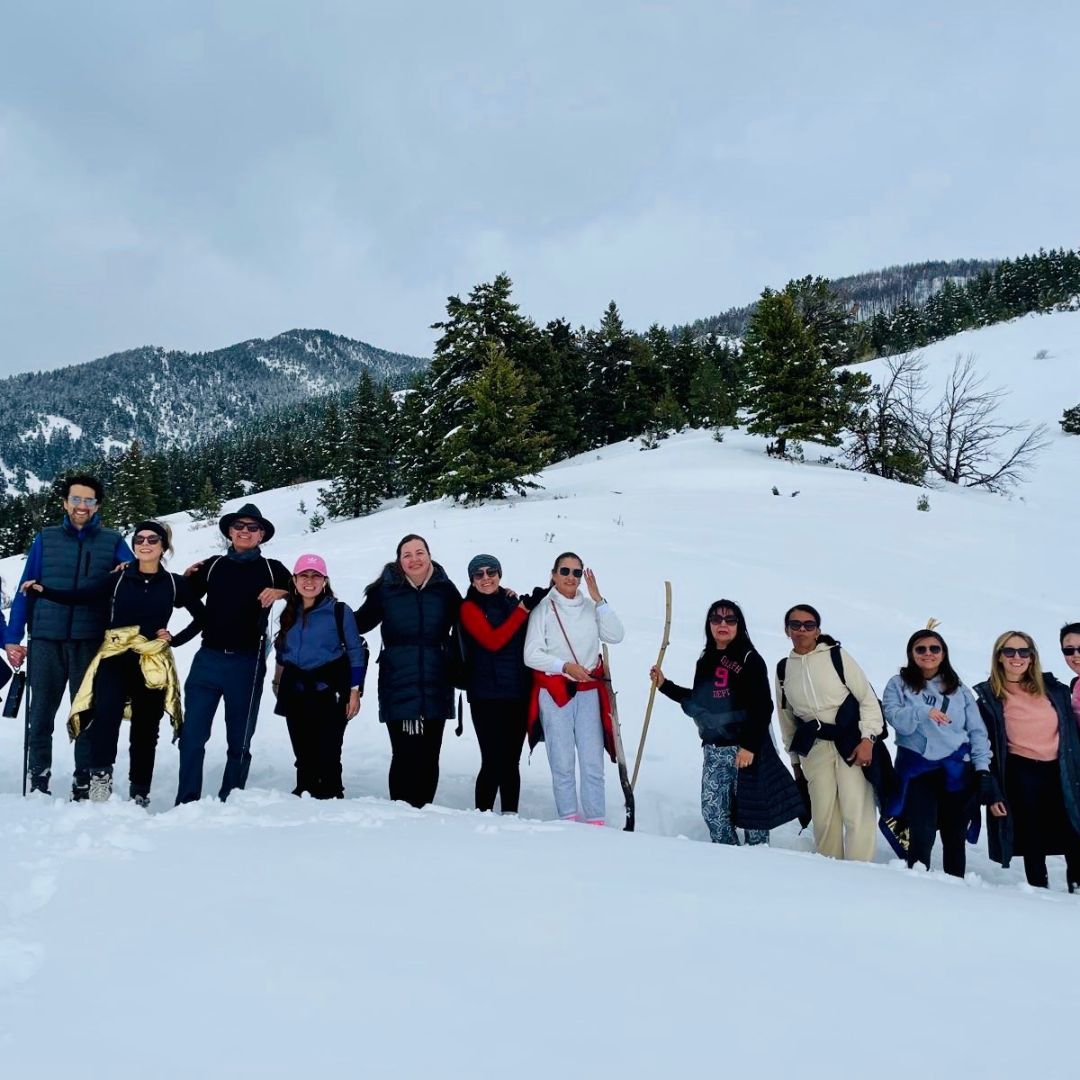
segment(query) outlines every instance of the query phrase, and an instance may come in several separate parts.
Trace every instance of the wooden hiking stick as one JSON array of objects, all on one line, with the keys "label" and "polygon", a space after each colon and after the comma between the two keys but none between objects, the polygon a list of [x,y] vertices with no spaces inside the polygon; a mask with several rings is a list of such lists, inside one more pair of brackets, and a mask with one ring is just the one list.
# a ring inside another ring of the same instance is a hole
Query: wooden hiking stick
[{"label": "wooden hiking stick", "polygon": [[[631,782],[631,788],[635,787],[642,758],[645,741],[648,729],[657,688],[655,682],[651,687],[641,735],[635,761]],[[665,581],[665,619],[663,637],[656,663],[657,668],[661,666],[669,641],[672,607],[672,590],[670,581]]]}]

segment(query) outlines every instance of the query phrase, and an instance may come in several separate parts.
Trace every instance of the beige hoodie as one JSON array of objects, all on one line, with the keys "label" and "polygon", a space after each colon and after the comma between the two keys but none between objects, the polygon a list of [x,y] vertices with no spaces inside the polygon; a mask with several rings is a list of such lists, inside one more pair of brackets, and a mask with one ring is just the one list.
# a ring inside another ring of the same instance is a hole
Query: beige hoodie
[{"label": "beige hoodie", "polygon": [[[883,720],[879,702],[863,671],[844,649],[840,650],[847,687],[839,677],[829,654],[830,646],[822,642],[809,654],[801,655],[792,651],[788,656],[783,691],[787,703],[779,708],[779,718],[784,745],[795,764],[799,764],[799,755],[790,753],[790,743],[795,731],[795,715],[804,720],[817,720],[823,724],[833,724],[838,710],[850,691],[859,703],[860,711],[859,729],[863,736],[880,736],[883,729]],[[776,699],[779,704],[782,700],[780,686],[777,678]]]}]

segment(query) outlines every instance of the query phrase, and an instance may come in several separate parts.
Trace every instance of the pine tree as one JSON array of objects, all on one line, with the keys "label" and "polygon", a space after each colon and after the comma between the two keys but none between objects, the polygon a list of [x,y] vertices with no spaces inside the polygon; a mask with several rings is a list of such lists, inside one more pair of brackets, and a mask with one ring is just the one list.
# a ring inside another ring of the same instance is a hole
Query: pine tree
[{"label": "pine tree", "polygon": [[637,375],[644,367],[642,349],[648,350],[647,344],[640,342],[625,328],[615,302],[611,301],[604,313],[598,330],[588,332],[585,337],[585,384],[580,392],[585,407],[582,424],[589,447],[603,446],[643,432],[655,402],[644,401]]},{"label": "pine tree", "polygon": [[1080,435],[1080,403],[1078,405],[1065,409],[1060,424],[1064,432],[1068,434],[1075,434]]},{"label": "pine tree", "polygon": [[330,515],[339,518],[353,518],[369,514],[381,504],[388,486],[391,457],[391,441],[382,399],[366,369],[362,374],[342,416],[342,432],[336,457],[336,467],[330,486],[320,490],[320,501]]},{"label": "pine tree", "polygon": [[492,340],[484,345],[488,357],[482,368],[463,388],[468,405],[461,424],[446,438],[445,457],[450,467],[439,479],[437,493],[468,502],[505,498],[509,490],[521,494],[540,485],[529,478],[543,468],[549,459],[548,438],[533,429],[537,403],[529,401],[524,391],[524,378],[510,362],[503,349]]},{"label": "pine tree", "polygon": [[[516,304],[511,301],[512,282],[506,274],[500,274],[491,282],[475,286],[465,301],[454,295],[447,300],[447,318],[432,325],[442,332],[436,344],[432,364],[424,380],[413,387],[423,395],[408,402],[402,416],[406,424],[402,454],[406,468],[406,485],[411,503],[430,498],[438,488],[440,479],[452,468],[447,436],[465,422],[470,404],[468,387],[488,361],[490,345],[496,344],[521,375],[523,356],[538,336],[534,323],[520,315]],[[539,393],[532,377],[522,379],[519,390],[529,402],[535,402]]]},{"label": "pine tree", "polygon": [[776,438],[775,452],[782,457],[786,452],[788,439],[813,441],[838,446],[840,433],[869,381],[864,374],[845,373],[842,382],[819,351],[811,329],[802,319],[793,296],[786,291],[778,293],[765,289],[750,321],[745,341],[745,351],[749,380],[748,410],[751,418],[747,428],[748,432]]},{"label": "pine tree", "polygon": [[210,522],[219,518],[223,501],[214,488],[211,477],[205,476],[194,502],[189,511],[193,519],[202,522]]},{"label": "pine tree", "polygon": [[153,478],[150,463],[143,453],[140,441],[136,438],[122,455],[111,463],[111,481],[108,485],[109,496],[104,505],[110,522],[124,529],[142,519],[152,517],[156,512],[156,503],[153,487]]}]

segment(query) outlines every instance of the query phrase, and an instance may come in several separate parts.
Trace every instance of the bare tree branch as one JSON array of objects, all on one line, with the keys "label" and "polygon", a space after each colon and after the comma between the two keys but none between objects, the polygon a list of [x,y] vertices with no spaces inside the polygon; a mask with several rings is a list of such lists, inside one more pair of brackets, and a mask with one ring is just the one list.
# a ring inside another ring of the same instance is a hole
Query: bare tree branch
[{"label": "bare tree branch", "polygon": [[[986,389],[985,376],[977,373],[975,356],[969,355],[965,358],[957,357],[940,400],[927,412],[914,397],[909,399],[908,416],[919,445],[932,471],[948,482],[969,487],[979,487],[999,493],[1008,491],[1028,474],[1039,452],[1049,443],[1045,425],[1034,427],[1021,423],[1008,423],[995,419],[998,404],[1006,392],[1000,388]],[[1021,436],[1019,443],[1008,445],[1014,436]]]}]

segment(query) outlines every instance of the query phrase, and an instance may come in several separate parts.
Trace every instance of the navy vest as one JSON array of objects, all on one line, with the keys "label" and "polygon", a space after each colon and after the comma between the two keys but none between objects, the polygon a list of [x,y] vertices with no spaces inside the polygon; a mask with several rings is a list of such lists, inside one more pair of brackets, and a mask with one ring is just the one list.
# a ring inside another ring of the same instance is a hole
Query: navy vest
[{"label": "navy vest", "polygon": [[[116,551],[122,536],[115,530],[91,525],[76,533],[62,526],[52,526],[42,529],[42,584],[52,588],[68,590],[99,586],[116,565]],[[104,637],[106,609],[100,603],[67,605],[49,601],[31,592],[31,609],[29,617],[29,633],[32,638],[60,641],[76,641],[99,640]]]}]

